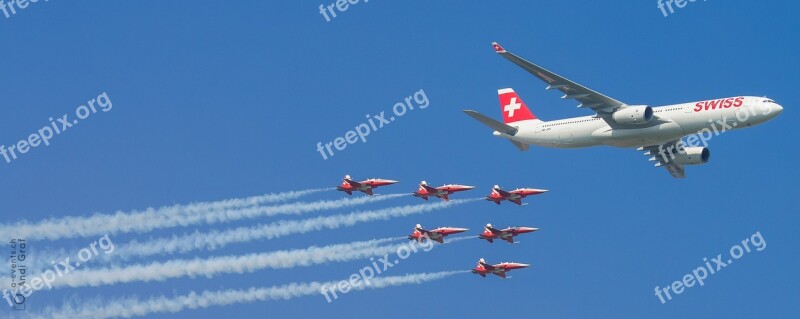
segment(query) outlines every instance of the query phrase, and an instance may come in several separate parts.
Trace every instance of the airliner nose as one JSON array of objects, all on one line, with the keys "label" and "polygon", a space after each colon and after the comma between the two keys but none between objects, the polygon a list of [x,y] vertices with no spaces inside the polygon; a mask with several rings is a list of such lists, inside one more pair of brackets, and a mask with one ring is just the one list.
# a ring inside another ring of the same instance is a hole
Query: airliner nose
[{"label": "airliner nose", "polygon": [[777,103],[773,103],[772,105],[771,103],[769,110],[763,114],[768,118],[766,119],[772,119],[776,117],[783,111],[783,107]]}]

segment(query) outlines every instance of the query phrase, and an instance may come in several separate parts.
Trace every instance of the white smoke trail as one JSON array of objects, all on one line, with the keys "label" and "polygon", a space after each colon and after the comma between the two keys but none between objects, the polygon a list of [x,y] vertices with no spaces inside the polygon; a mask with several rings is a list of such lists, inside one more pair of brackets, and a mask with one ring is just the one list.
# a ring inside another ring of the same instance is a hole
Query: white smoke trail
[{"label": "white smoke trail", "polygon": [[153,239],[140,243],[135,240],[119,247],[113,256],[122,258],[143,257],[160,254],[184,253],[195,250],[214,250],[233,243],[239,243],[264,239],[272,239],[292,234],[301,234],[324,229],[334,229],[347,226],[352,226],[358,223],[388,219],[433,211],[477,200],[454,200],[446,202],[429,203],[401,206],[336,215],[324,216],[300,220],[284,220],[266,224],[238,227],[222,231],[216,230],[201,233],[197,231],[191,234],[166,238]]},{"label": "white smoke trail", "polygon": [[446,238],[445,237],[444,244],[446,244],[453,243],[465,240],[474,239],[479,237],[477,236],[460,236],[462,237]]},{"label": "white smoke trail", "polygon": [[[319,230],[353,226],[357,223],[388,219],[433,211],[473,201],[479,199],[467,199],[433,203],[426,203],[415,205],[409,205],[337,215],[323,216],[301,220],[287,220],[247,227],[238,227],[222,231],[216,230],[202,233],[197,231],[187,235],[153,239],[142,242],[133,240],[126,244],[118,246],[113,254],[99,256],[91,261],[95,263],[107,263],[117,258],[126,259],[163,254],[185,253],[197,250],[215,250],[234,243],[241,243],[264,239],[268,240],[293,234],[301,234]],[[52,260],[61,260],[67,256],[64,248],[57,251],[44,251],[31,253],[29,269],[37,271],[50,267]],[[0,270],[0,275],[10,273],[9,266]]]},{"label": "white smoke trail", "polygon": [[[286,285],[266,287],[254,287],[247,289],[233,289],[212,291],[206,290],[199,293],[192,291],[188,294],[171,297],[160,296],[142,300],[134,297],[106,300],[97,299],[93,301],[66,303],[59,309],[50,307],[38,314],[28,314],[29,319],[42,319],[46,318],[61,319],[81,318],[94,319],[126,318],[153,315],[159,313],[176,313],[189,309],[202,309],[217,306],[223,306],[261,301],[287,300],[294,298],[319,294],[322,287],[335,286],[339,281],[325,282],[291,283]],[[420,284],[445,278],[469,271],[445,271],[441,272],[409,274],[400,276],[377,277],[370,279],[371,285],[360,285],[356,290],[373,289],[378,289],[411,284]]]},{"label": "white smoke trail", "polygon": [[206,202],[194,203],[197,205],[207,205],[213,210],[236,208],[255,206],[272,203],[282,202],[299,198],[305,196],[326,191],[334,190],[336,188],[318,188],[316,189],[312,189],[296,191],[290,191],[278,193],[266,194],[242,198],[238,198],[211,202]]},{"label": "white smoke trail", "polygon": [[271,206],[252,207],[229,210],[210,210],[208,204],[196,205],[178,205],[140,211],[124,212],[120,211],[114,214],[97,214],[87,217],[78,217],[74,216],[48,219],[35,223],[23,221],[10,225],[0,225],[0,233],[29,240],[44,239],[53,240],[67,238],[84,237],[133,232],[141,233],[163,228],[182,227],[199,224],[213,224],[251,218],[288,214],[300,214],[317,211],[361,205],[368,203],[404,196],[406,194],[395,194],[391,195],[370,196],[311,202],[302,202]]},{"label": "white smoke trail", "polygon": [[113,267],[72,271],[53,282],[53,288],[112,285],[121,283],[159,281],[175,278],[186,277],[194,278],[200,276],[209,278],[220,274],[233,273],[237,274],[248,273],[265,269],[278,269],[299,267],[323,264],[331,262],[342,262],[376,256],[381,256],[397,251],[402,247],[415,251],[422,250],[427,251],[431,246],[425,247],[417,243],[407,243],[387,245],[380,245],[399,238],[389,238],[330,245],[319,247],[313,246],[303,249],[285,250],[261,253],[254,253],[237,256],[220,256],[208,258],[180,259],[121,267]]}]

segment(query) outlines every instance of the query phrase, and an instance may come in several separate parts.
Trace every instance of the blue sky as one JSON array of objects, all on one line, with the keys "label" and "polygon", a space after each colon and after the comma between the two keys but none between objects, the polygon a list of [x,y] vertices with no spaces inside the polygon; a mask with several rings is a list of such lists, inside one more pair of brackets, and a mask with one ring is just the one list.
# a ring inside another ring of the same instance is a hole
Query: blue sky
[{"label": "blue sky", "polygon": [[[541,227],[542,231],[522,237],[519,245],[464,241],[412,256],[386,275],[468,269],[478,260],[530,262],[534,267],[513,273],[509,281],[463,274],[430,283],[351,293],[328,305],[320,295],[282,301],[260,302],[148,316],[154,318],[262,317],[265,313],[306,317],[378,316],[392,318],[419,316],[485,317],[527,311],[546,317],[786,317],[797,313],[797,208],[790,202],[798,187],[795,107],[798,103],[798,2],[713,1],[695,2],[665,18],[654,1],[479,2],[453,1],[409,4],[375,0],[353,6],[328,23],[319,12],[320,1],[268,2],[172,1],[160,3],[39,1],[7,19],[0,14],[1,63],[0,144],[11,145],[105,91],[113,102],[111,111],[97,113],[11,163],[0,162],[2,224],[70,215],[80,216],[337,185],[344,173],[357,178],[382,177],[401,181],[381,193],[412,192],[422,178],[432,184],[459,183],[479,186],[460,198],[483,197],[493,184],[551,189],[522,207],[476,202],[421,215],[232,246],[222,250],[152,258],[143,261],[242,254],[406,235],[414,225],[467,227],[478,233],[484,223]],[[497,88],[513,87],[540,118],[546,120],[591,114],[545,90],[542,82],[492,52],[492,40],[519,55],[614,98],[633,104],[659,105],[741,95],[769,96],[786,108],[777,119],[755,128],[727,133],[711,141],[712,161],[704,166],[687,168],[688,179],[675,180],[633,150],[605,148],[562,150],[535,148],[522,153],[459,111],[468,107],[498,119]],[[70,300],[184,294],[188,292],[343,279],[370,262],[366,260],[250,273],[40,292],[30,300],[29,313]],[[654,286],[665,286],[759,230],[768,244],[764,251],[751,253],[664,305],[653,294]],[[324,161],[315,146],[333,139],[419,90],[424,90],[431,105],[412,112]],[[111,234],[116,243],[246,225],[295,217],[274,217],[223,224],[166,229],[143,234]],[[30,242],[31,250],[79,249],[97,238]],[[411,196],[359,207],[355,210],[421,203]],[[327,191],[301,200],[337,199],[343,195]],[[309,214],[303,217],[347,213],[351,208]]]}]

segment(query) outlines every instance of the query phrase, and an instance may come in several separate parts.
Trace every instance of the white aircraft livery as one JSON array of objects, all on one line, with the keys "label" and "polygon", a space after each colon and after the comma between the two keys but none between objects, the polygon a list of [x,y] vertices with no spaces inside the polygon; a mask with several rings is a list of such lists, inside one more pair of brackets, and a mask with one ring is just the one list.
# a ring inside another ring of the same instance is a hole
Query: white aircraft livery
[{"label": "white aircraft livery", "polygon": [[[495,51],[505,58],[547,83],[547,90],[555,89],[564,93],[562,99],[573,99],[579,102],[578,108],[588,108],[596,111],[595,115],[551,121],[540,121],[511,87],[498,90],[504,124],[472,110],[463,110],[467,114],[495,130],[493,134],[507,139],[523,152],[531,145],[559,148],[578,148],[604,145],[626,148],[637,148],[655,162],[655,167],[665,167],[674,178],[685,178],[685,165],[698,165],[707,163],[711,155],[705,140],[724,131],[748,127],[763,123],[777,116],[784,108],[772,100],[764,97],[742,96],[656,107],[644,105],[630,105],[609,97],[583,86],[508,52],[497,43],[493,43]],[[691,134],[685,143],[682,138]]]}]

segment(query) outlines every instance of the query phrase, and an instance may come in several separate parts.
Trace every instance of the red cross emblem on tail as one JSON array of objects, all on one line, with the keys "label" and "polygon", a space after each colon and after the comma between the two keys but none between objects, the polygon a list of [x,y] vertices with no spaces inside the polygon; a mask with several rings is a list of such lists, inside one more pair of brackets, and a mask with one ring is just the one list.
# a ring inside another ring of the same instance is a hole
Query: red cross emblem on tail
[{"label": "red cross emblem on tail", "polygon": [[531,112],[525,103],[512,88],[507,88],[498,90],[498,93],[501,109],[505,123],[511,123],[519,121],[537,119],[535,115]]}]

